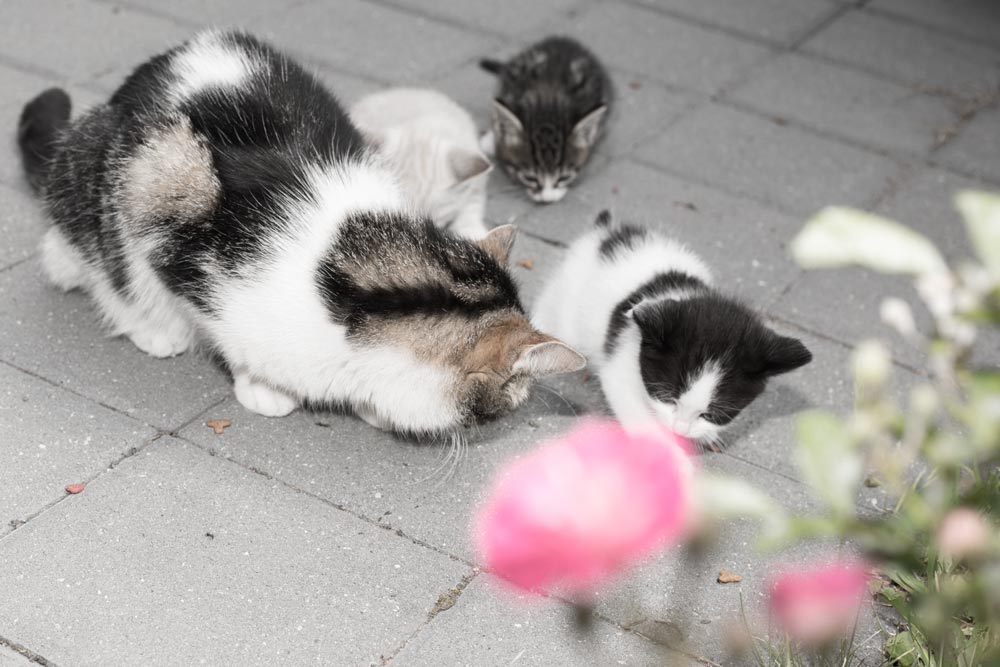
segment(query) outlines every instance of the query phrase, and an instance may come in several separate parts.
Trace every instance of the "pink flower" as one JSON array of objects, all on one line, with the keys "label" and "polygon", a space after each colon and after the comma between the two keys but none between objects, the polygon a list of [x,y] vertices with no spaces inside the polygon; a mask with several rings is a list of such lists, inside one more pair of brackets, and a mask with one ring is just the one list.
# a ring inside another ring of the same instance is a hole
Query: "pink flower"
[{"label": "pink flower", "polygon": [[683,531],[689,505],[689,483],[693,466],[678,437],[664,433],[628,434],[615,422],[587,421],[562,438],[555,440],[508,466],[499,478],[479,520],[477,540],[487,566],[517,587],[537,592],[561,585],[580,591],[601,581],[660,546],[676,539]]},{"label": "pink flower", "polygon": [[784,573],[776,578],[771,585],[770,602],[772,613],[791,637],[808,644],[821,644],[846,636],[852,631],[865,596],[870,575],[867,567],[857,563],[835,563],[804,570]]},{"label": "pink flower", "polygon": [[952,510],[946,515],[938,528],[937,535],[938,546],[941,554],[957,560],[982,553],[988,546],[990,529],[985,520],[979,513],[972,509],[963,507]]}]

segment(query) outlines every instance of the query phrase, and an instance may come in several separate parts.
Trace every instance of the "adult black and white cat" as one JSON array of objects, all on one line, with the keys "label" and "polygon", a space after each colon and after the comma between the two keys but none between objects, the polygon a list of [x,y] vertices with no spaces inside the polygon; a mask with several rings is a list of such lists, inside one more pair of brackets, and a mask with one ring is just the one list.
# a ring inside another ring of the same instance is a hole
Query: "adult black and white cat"
[{"label": "adult black and white cat", "polygon": [[606,210],[598,216],[596,228],[570,245],[566,258],[546,286],[532,314],[535,325],[554,333],[584,353],[597,369],[607,402],[618,419],[628,428],[641,428],[655,420],[691,440],[716,442],[721,431],[764,390],[768,378],[797,368],[811,361],[811,353],[796,339],[781,336],[768,329],[751,309],[713,289],[711,274],[702,260],[684,246],[648,229],[631,225],[614,226]]},{"label": "adult black and white cat", "polygon": [[68,97],[60,90],[49,90],[25,106],[18,134],[29,179],[42,194],[54,222],[40,246],[43,267],[57,287],[86,289],[114,334],[126,334],[141,350],[160,358],[189,349],[196,332],[221,355],[233,373],[236,396],[247,409],[269,416],[285,415],[302,402],[344,404],[376,426],[408,433],[442,432],[513,409],[526,398],[533,377],[581,368],[582,356],[530,326],[505,263],[515,230],[500,227],[476,243],[451,236],[403,208],[404,197],[390,167],[368,152],[360,135],[331,94],[289,58],[247,34],[207,31],[140,66],[106,103],[70,123]]},{"label": "adult black and white cat", "polygon": [[594,54],[574,40],[563,37],[548,37],[505,62],[488,59],[481,60],[481,68],[498,76],[499,88],[494,100],[492,130],[484,139],[484,149],[495,154],[498,162],[513,180],[524,185],[530,197],[537,202],[549,203],[559,201],[585,165],[600,135],[611,101],[611,82],[605,70]]}]

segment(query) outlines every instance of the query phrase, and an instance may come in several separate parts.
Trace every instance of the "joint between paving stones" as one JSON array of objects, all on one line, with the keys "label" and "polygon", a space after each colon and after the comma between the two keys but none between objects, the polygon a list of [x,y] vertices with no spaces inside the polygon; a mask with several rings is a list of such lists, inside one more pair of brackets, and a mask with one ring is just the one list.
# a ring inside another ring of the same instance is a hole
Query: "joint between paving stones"
[{"label": "joint between paving stones", "polygon": [[428,626],[438,615],[454,606],[466,588],[482,571],[474,566],[469,573],[463,576],[457,584],[439,595],[435,603],[428,613],[426,619],[421,623],[388,655],[379,656],[381,666],[390,664],[422,630]]},{"label": "joint between paving stones", "polygon": [[58,667],[57,665],[43,656],[17,643],[0,635],[0,646],[4,646],[19,654],[30,662],[46,667]]}]

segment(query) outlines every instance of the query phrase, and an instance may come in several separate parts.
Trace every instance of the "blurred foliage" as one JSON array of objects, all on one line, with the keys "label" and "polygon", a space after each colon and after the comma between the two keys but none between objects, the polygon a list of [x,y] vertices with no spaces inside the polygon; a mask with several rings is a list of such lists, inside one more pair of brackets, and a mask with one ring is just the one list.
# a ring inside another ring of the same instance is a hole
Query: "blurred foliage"
[{"label": "blurred foliage", "polygon": [[[797,416],[797,464],[820,502],[821,510],[807,516],[791,516],[756,496],[749,505],[764,522],[761,542],[772,549],[819,537],[850,544],[875,566],[878,577],[870,583],[877,604],[892,606],[902,621],[885,632],[886,664],[908,667],[965,667],[1000,665],[1000,474],[1000,331],[1000,196],[967,190],[955,198],[976,258],[951,268],[929,239],[893,221],[846,208],[827,208],[809,221],[790,245],[795,260],[808,269],[855,265],[883,273],[908,275],[932,322],[930,331],[920,332],[906,300],[886,299],[880,311],[884,322],[925,357],[919,380],[901,401],[889,390],[893,368],[888,347],[878,340],[863,341],[854,351],[855,409],[845,417],[823,410],[811,410]],[[828,664],[822,653],[800,653],[786,642],[766,640],[758,664],[772,666]],[[880,508],[860,510],[858,501],[867,488],[876,487]],[[858,664],[849,643],[836,652],[842,664]],[[974,362],[973,350],[985,332],[995,337],[981,343]],[[728,482],[715,479],[715,493]]]}]

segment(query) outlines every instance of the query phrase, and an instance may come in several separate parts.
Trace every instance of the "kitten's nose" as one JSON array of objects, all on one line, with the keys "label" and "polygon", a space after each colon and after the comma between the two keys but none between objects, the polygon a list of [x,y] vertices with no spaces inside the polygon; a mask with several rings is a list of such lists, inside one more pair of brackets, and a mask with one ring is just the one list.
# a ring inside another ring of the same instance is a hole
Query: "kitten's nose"
[{"label": "kitten's nose", "polygon": [[537,202],[546,203],[552,203],[560,201],[565,195],[567,191],[565,188],[556,188],[544,187],[540,192],[530,193],[532,198]]}]

